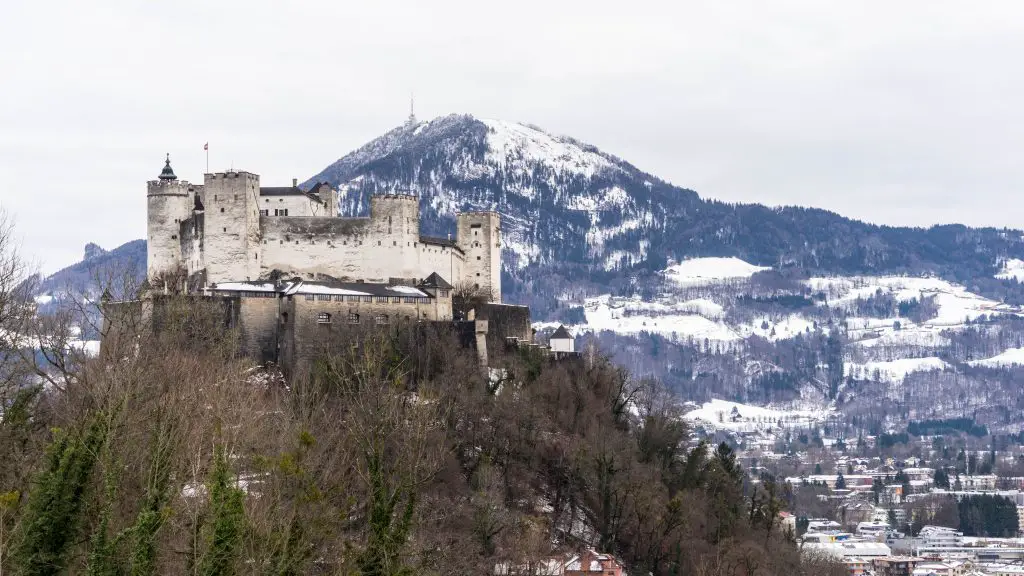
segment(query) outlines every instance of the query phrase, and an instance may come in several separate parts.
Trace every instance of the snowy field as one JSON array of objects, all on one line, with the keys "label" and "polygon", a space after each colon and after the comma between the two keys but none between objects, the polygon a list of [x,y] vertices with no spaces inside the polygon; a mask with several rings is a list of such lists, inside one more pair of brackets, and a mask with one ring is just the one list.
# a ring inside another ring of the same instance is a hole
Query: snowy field
[{"label": "snowy field", "polygon": [[926,357],[924,358],[908,358],[889,361],[882,361],[862,363],[854,363],[848,362],[844,364],[844,374],[855,380],[869,380],[893,383],[899,383],[909,374],[915,372],[941,370],[952,368],[949,364],[936,357]]},{"label": "snowy field", "polygon": [[1024,366],[1024,348],[1011,348],[993,357],[984,359],[966,362],[973,366],[979,366],[996,368],[1010,366]]},{"label": "snowy field", "polygon": [[1024,281],[1024,260],[1016,259],[1010,259],[1002,263],[1000,271],[994,276],[998,279],[1006,280],[1013,279],[1020,281]]},{"label": "snowy field", "polygon": [[742,404],[718,399],[714,399],[685,414],[684,418],[690,422],[710,428],[740,432],[750,432],[780,427],[787,428],[805,427],[825,420],[830,411],[824,409],[804,410],[788,410]]},{"label": "snowy field", "polygon": [[755,273],[771,269],[769,267],[755,266],[735,257],[723,258],[695,258],[670,266],[663,272],[666,278],[681,286],[687,287],[708,285],[713,284],[726,280],[749,278]]}]

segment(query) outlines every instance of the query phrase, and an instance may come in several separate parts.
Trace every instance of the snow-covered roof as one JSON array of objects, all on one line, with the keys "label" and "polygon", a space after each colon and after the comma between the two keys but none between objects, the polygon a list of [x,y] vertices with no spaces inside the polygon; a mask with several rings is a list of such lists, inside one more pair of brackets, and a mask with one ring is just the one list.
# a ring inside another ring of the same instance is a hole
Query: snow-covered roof
[{"label": "snow-covered roof", "polygon": [[352,296],[387,296],[429,298],[430,294],[418,288],[412,286],[377,283],[359,283],[324,281],[315,282],[298,280],[279,284],[264,282],[222,282],[211,286],[211,290],[218,292],[248,292],[277,293],[283,295],[329,295]]}]

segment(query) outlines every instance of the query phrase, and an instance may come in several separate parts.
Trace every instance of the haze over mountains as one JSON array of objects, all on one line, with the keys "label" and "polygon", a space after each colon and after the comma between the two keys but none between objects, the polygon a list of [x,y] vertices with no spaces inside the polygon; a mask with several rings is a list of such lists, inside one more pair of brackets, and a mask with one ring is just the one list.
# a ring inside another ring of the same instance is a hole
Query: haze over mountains
[{"label": "haze over mountains", "polygon": [[[442,237],[454,230],[454,213],[465,209],[497,209],[503,216],[505,301],[529,304],[540,329],[562,321],[581,334],[594,334],[637,374],[660,375],[686,396],[698,400],[720,397],[747,402],[804,402],[846,410],[866,410],[881,397],[889,403],[871,416],[880,422],[918,410],[904,384],[928,374],[933,394],[969,390],[985,395],[931,405],[943,414],[991,410],[990,425],[1013,417],[997,410],[1014,399],[1019,380],[1014,368],[977,363],[1021,346],[1020,308],[1024,296],[1014,268],[1024,255],[1021,231],[948,225],[925,229],[875,226],[813,208],[729,204],[701,198],[696,192],[670,184],[590,145],[525,124],[454,115],[421,122],[411,120],[334,162],[304,184],[326,181],[340,189],[342,215],[365,215],[371,193],[408,190],[420,195],[423,233]],[[141,271],[145,260],[140,240],[53,274],[45,289],[82,281],[84,269],[122,259]]]}]

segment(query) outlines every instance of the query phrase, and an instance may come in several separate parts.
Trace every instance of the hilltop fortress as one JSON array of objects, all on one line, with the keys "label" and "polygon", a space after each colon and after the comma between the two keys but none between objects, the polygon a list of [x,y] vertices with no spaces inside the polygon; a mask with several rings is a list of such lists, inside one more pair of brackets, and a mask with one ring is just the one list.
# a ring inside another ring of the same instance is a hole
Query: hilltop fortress
[{"label": "hilltop fortress", "polygon": [[[261,187],[259,175],[243,171],[206,174],[202,185],[177,179],[168,158],[158,178],[148,182],[147,276],[149,317],[160,317],[155,308],[161,294],[188,292],[225,303],[230,324],[240,329],[244,351],[255,358],[293,367],[312,356],[328,334],[343,329],[415,322],[448,322],[479,351],[482,364],[487,362],[487,348],[503,341],[533,342],[528,307],[501,304],[501,217],[495,212],[458,213],[455,239],[422,236],[419,229],[419,198],[405,193],[371,196],[369,218],[338,217],[339,193],[325,182],[303,191],[294,179],[290,187]],[[474,301],[472,310],[459,305],[458,299]]]},{"label": "hilltop fortress", "polygon": [[258,175],[242,171],[206,174],[202,186],[177,179],[168,160],[158,179],[148,182],[147,277],[153,286],[174,271],[184,271],[192,289],[201,289],[227,282],[247,282],[270,278],[275,273],[287,278],[409,284],[421,281],[435,272],[454,286],[476,289],[495,302],[501,302],[501,255],[500,216],[494,212],[458,213],[455,240],[419,235],[419,198],[406,194],[373,195],[368,218],[338,218],[338,192],[326,183],[318,184],[308,191],[296,187],[261,187]]}]

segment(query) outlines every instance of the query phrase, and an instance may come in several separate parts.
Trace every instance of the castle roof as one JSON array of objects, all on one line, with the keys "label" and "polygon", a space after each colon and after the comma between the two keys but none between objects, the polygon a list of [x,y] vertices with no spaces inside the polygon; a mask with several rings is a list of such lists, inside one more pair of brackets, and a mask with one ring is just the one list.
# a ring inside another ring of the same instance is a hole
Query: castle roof
[{"label": "castle roof", "polygon": [[444,238],[420,235],[419,240],[422,243],[443,246],[455,249],[461,250],[454,240]]},{"label": "castle roof", "polygon": [[556,331],[551,335],[550,339],[573,339],[572,337],[564,326],[565,325],[560,325]]},{"label": "castle roof", "polygon": [[294,280],[280,284],[264,281],[220,282],[211,286],[211,290],[218,292],[235,292],[244,293],[249,292],[274,293],[287,296],[298,295],[372,296],[403,297],[431,297],[429,294],[413,286],[380,283],[344,282],[327,280],[315,281]]},{"label": "castle roof", "polygon": [[436,272],[431,274],[419,284],[420,287],[442,289],[453,289],[452,285],[450,284]]},{"label": "castle roof", "polygon": [[168,153],[165,161],[165,165],[159,176],[159,179],[165,181],[170,181],[177,180],[177,176],[175,175],[171,166]]},{"label": "castle roof", "polygon": [[309,195],[309,193],[295,186],[289,186],[285,187],[260,187],[260,196],[286,196],[305,195]]}]

